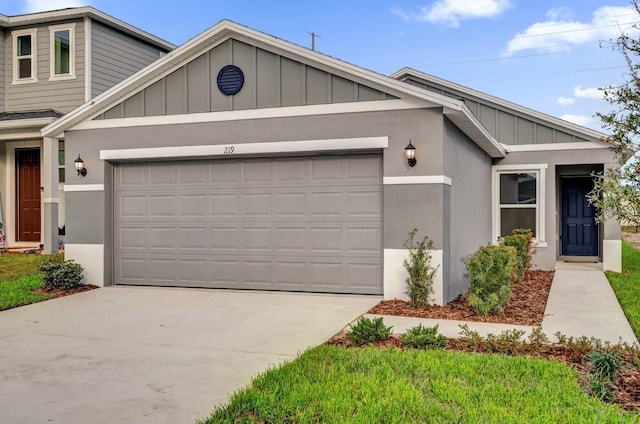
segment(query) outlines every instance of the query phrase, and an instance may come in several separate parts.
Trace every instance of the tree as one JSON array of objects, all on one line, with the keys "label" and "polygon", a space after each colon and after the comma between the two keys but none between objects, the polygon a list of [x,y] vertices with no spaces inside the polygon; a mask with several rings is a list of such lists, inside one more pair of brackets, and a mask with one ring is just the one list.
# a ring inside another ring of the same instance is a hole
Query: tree
[{"label": "tree", "polygon": [[[638,153],[640,144],[640,22],[635,22],[629,30],[621,33],[617,40],[611,42],[612,47],[620,52],[626,61],[628,70],[625,83],[616,87],[609,87],[604,90],[604,99],[613,106],[613,110],[607,113],[597,113],[603,127],[609,134],[605,140],[610,143],[620,167],[606,169],[603,173],[595,175],[594,188],[588,195],[588,201],[598,209],[596,221],[601,222],[613,218],[631,225],[640,226],[640,157]],[[636,14],[640,16],[640,0],[631,0]]]}]

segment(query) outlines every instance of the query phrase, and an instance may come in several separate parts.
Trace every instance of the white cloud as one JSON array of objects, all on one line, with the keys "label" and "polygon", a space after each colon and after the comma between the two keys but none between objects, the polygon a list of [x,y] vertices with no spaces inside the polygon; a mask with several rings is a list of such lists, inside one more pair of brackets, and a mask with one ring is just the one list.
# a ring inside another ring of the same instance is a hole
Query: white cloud
[{"label": "white cloud", "polygon": [[575,86],[574,89],[574,94],[576,97],[593,99],[598,100],[604,100],[604,91],[597,88],[583,88],[580,86]]},{"label": "white cloud", "polygon": [[588,116],[582,115],[569,114],[565,114],[560,117],[562,119],[573,123],[578,125],[585,126],[591,122],[592,118]]},{"label": "white cloud", "polygon": [[442,24],[453,27],[458,27],[462,20],[481,18],[490,18],[499,15],[512,6],[510,0],[438,0],[427,6],[422,7],[418,13],[410,12],[406,12],[400,9],[391,9],[392,12],[406,20],[411,20]]},{"label": "white cloud", "polygon": [[575,103],[575,99],[573,98],[560,97],[557,99],[557,103],[561,105],[566,106],[572,105]]},{"label": "white cloud", "polygon": [[74,7],[86,6],[90,2],[86,0],[25,0],[25,4],[24,7],[25,13],[30,13]]},{"label": "white cloud", "polygon": [[509,41],[505,54],[511,55],[519,51],[534,49],[553,52],[570,50],[572,46],[581,44],[590,43],[617,38],[620,34],[620,28],[628,28],[628,24],[633,20],[635,13],[631,7],[612,7],[606,6],[598,9],[593,13],[593,19],[589,22],[580,22],[571,19],[570,10],[563,8],[550,10],[547,14],[548,21],[535,23]]}]

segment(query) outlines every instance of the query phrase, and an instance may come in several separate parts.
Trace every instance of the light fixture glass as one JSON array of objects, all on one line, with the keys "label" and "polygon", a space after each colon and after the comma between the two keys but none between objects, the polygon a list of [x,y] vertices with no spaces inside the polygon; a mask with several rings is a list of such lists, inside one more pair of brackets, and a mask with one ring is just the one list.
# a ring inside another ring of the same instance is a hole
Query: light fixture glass
[{"label": "light fixture glass", "polygon": [[415,157],[415,153],[416,149],[412,144],[410,140],[408,145],[405,148],[405,155],[408,163],[410,167],[412,167],[416,165],[417,161]]},{"label": "light fixture glass", "polygon": [[79,154],[78,157],[74,162],[74,165],[78,175],[83,177],[87,175],[87,171],[85,167],[84,162],[81,158]]}]

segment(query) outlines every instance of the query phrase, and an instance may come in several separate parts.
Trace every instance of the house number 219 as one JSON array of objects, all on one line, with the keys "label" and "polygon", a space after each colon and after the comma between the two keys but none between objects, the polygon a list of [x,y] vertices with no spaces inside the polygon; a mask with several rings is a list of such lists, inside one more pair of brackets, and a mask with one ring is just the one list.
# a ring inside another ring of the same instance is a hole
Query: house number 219
[{"label": "house number 219", "polygon": [[234,153],[235,147],[233,146],[225,146],[224,149],[224,154],[230,154]]}]

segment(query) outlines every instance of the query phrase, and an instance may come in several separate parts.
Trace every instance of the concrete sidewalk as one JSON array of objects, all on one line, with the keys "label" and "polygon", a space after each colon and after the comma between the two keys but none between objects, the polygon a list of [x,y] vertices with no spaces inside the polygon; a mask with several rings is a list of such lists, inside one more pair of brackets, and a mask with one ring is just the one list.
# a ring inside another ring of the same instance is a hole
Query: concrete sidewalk
[{"label": "concrete sidewalk", "polygon": [[543,330],[548,334],[553,334],[558,331],[567,336],[587,336],[615,343],[621,342],[633,343],[637,340],[602,269],[602,264],[558,263],[550,293],[542,325]]},{"label": "concrete sidewalk", "polygon": [[[615,344],[619,342],[637,343],[637,339],[622,310],[602,270],[602,264],[580,264],[558,263],[541,327],[551,340],[556,340],[554,333],[559,332],[567,336],[579,337],[583,336],[592,337]],[[509,329],[521,329],[528,335],[534,327],[476,322],[416,318],[392,316],[384,316],[385,325],[393,325],[393,333],[401,333],[421,323],[424,327],[439,324],[439,331],[447,337],[454,338],[460,335],[460,325],[466,324],[472,330],[482,335],[497,334]],[[366,315],[371,318],[378,315]]]}]

